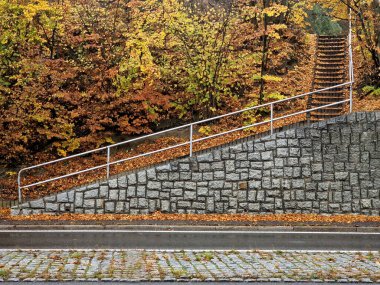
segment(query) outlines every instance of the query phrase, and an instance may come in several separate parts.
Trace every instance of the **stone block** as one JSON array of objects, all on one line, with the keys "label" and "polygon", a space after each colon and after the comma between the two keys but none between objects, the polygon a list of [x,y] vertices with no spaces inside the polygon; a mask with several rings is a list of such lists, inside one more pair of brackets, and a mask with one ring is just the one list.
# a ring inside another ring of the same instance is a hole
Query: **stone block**
[{"label": "stone block", "polygon": [[68,196],[67,192],[65,192],[57,194],[57,203],[64,203],[69,202]]},{"label": "stone block", "polygon": [[109,190],[108,186],[100,186],[99,191],[99,197],[102,198],[108,198],[109,194]]},{"label": "stone block", "polygon": [[160,190],[161,188],[161,182],[152,181],[148,181],[147,185],[147,189],[150,190]]},{"label": "stone block", "polygon": [[145,171],[141,171],[137,173],[137,180],[138,184],[143,185],[141,184],[146,184],[147,180],[147,176]]},{"label": "stone block", "polygon": [[92,189],[94,190],[89,190],[85,192],[84,193],[84,198],[86,199],[93,198],[97,198],[99,196],[99,192],[98,189]]},{"label": "stone block", "polygon": [[170,211],[170,202],[167,200],[161,200],[160,203],[161,204],[160,208],[161,212],[165,213],[169,213]]},{"label": "stone block", "polygon": [[31,208],[34,209],[41,209],[45,208],[45,204],[43,200],[44,199],[37,199],[39,200],[30,201],[29,203]]},{"label": "stone block", "polygon": [[192,204],[192,208],[198,210],[206,210],[206,203],[194,202]]},{"label": "stone block", "polygon": [[289,156],[289,149],[287,148],[278,148],[277,151],[277,157],[280,158],[285,158]]},{"label": "stone block", "polygon": [[200,196],[208,196],[208,188],[206,187],[198,187],[197,190],[197,194],[198,198]]},{"label": "stone block", "polygon": [[[89,185],[87,185],[87,190],[96,189],[98,189],[100,185],[99,182],[94,182],[96,183],[93,183]],[[85,190],[84,188],[83,191]]]},{"label": "stone block", "polygon": [[144,198],[138,198],[138,208],[143,209],[148,209],[148,199]]},{"label": "stone block", "polygon": [[226,181],[237,181],[241,180],[240,175],[237,173],[227,173],[226,176]]},{"label": "stone block", "polygon": [[117,203],[116,201],[116,206],[115,213],[124,213],[124,204],[126,203],[119,201]]},{"label": "stone block", "polygon": [[147,192],[147,198],[159,198],[159,191],[149,190]]},{"label": "stone block", "polygon": [[196,190],[197,186],[195,182],[190,182],[186,181],[184,185],[184,189],[187,190]]},{"label": "stone block", "polygon": [[205,181],[211,181],[215,178],[212,177],[214,177],[214,173],[212,172],[204,172],[202,175],[202,180]]},{"label": "stone block", "polygon": [[213,162],[214,160],[212,153],[210,152],[211,153],[207,153],[200,155],[199,155],[196,157],[198,162]]},{"label": "stone block", "polygon": [[156,169],[157,172],[168,172],[172,170],[171,164],[169,163],[166,164],[157,166]]},{"label": "stone block", "polygon": [[48,212],[58,212],[58,204],[54,203],[46,203],[45,210]]},{"label": "stone block", "polygon": [[349,173],[347,172],[336,172],[335,175],[335,179],[338,180],[344,180],[348,179],[349,175]]},{"label": "stone block", "polygon": [[[223,171],[215,171],[214,174],[214,179],[217,180],[225,179],[225,172]],[[194,179],[193,180],[194,182]]]},{"label": "stone block", "polygon": [[252,153],[248,153],[247,159],[250,161],[261,161],[261,157],[260,152],[254,152]]},{"label": "stone block", "polygon": [[104,199],[96,199],[96,208],[99,209],[104,208]]},{"label": "stone block", "polygon": [[119,200],[123,201],[127,199],[126,194],[127,190],[125,189],[121,189],[123,190],[119,190]]},{"label": "stone block", "polygon": [[69,203],[73,203],[74,201],[75,192],[76,191],[72,190],[67,192],[68,196],[68,201]]},{"label": "stone block", "polygon": [[95,208],[95,199],[85,199],[83,203],[83,208],[89,209],[90,208]]},{"label": "stone block", "polygon": [[42,199],[46,202],[56,202],[56,197],[57,199],[56,195],[50,195],[52,196],[45,197]]},{"label": "stone block", "polygon": [[118,186],[121,188],[127,188],[128,186],[127,180],[126,176],[123,175],[117,178]]},{"label": "stone block", "polygon": [[113,201],[119,200],[119,190],[114,189],[110,189],[112,190],[109,190],[109,200],[115,200]]},{"label": "stone block", "polygon": [[196,200],[196,191],[184,191],[184,196],[183,194],[184,200]]},{"label": "stone block", "polygon": [[273,160],[273,151],[266,151],[261,153],[261,157],[263,161]]},{"label": "stone block", "polygon": [[178,201],[177,204],[177,208],[179,209],[190,208],[191,206],[191,202],[189,201]]},{"label": "stone block", "polygon": [[219,189],[223,189],[224,187],[224,181],[213,181],[209,182],[209,187],[210,189],[214,189],[218,190]]},{"label": "stone block", "polygon": [[115,213],[115,202],[112,202],[109,201],[105,202],[105,213]]},{"label": "stone block", "polygon": [[191,172],[180,172],[180,180],[184,181],[187,180],[191,180]]},{"label": "stone block", "polygon": [[147,178],[148,179],[153,181],[156,180],[156,172],[155,168],[150,168],[152,169],[148,169],[146,172]]},{"label": "stone block", "polygon": [[157,173],[157,180],[160,181],[167,181],[168,179],[168,173]]},{"label": "stone block", "polygon": [[109,179],[108,182],[109,187],[114,189],[118,188],[117,178],[113,178],[115,179]]},{"label": "stone block", "polygon": [[83,192],[76,192],[75,195],[75,204],[74,202],[75,207],[83,207]]},{"label": "stone block", "polygon": [[276,144],[276,140],[270,140],[272,141],[265,142],[265,149],[268,150],[272,150],[276,149],[277,145]]}]

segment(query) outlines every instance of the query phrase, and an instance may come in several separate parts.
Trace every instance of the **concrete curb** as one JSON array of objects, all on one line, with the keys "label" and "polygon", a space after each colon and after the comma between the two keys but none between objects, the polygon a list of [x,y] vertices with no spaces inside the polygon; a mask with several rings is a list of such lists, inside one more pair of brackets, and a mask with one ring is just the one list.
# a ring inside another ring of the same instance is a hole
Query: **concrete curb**
[{"label": "concrete curb", "polygon": [[64,231],[75,230],[96,230],[100,231],[105,230],[128,230],[139,231],[137,230],[146,231],[216,231],[214,232],[223,231],[236,231],[259,232],[264,231],[283,232],[287,232],[291,231],[296,232],[348,232],[371,233],[380,233],[380,227],[360,227],[326,226],[203,226],[183,225],[179,226],[167,225],[0,225],[0,231],[4,231],[11,230],[15,231],[20,230],[40,230],[38,231],[45,230],[47,231],[52,230],[60,230]]}]

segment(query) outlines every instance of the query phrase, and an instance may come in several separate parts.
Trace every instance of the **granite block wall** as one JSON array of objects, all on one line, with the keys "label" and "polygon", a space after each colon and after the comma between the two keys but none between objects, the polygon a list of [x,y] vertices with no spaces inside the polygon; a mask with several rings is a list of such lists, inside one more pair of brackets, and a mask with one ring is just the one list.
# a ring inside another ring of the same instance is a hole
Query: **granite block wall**
[{"label": "granite block wall", "polygon": [[380,111],[369,113],[355,113],[302,127],[295,128],[258,139],[250,139],[210,150],[196,155],[191,158],[185,158],[154,166],[148,169],[122,174],[105,181],[100,181],[37,200],[28,202],[12,209],[14,215],[37,213],[116,213],[145,214],[157,211],[173,213],[313,213],[334,214],[353,213],[369,215],[379,215],[380,205]]}]

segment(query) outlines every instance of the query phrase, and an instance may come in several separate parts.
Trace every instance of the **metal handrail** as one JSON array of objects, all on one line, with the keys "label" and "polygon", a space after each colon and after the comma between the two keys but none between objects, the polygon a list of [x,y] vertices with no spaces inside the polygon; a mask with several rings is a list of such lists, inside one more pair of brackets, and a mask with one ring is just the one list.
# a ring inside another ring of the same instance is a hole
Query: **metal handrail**
[{"label": "metal handrail", "polygon": [[[274,122],[294,116],[305,114],[321,109],[345,103],[350,101],[350,112],[352,112],[353,98],[354,69],[353,65],[352,38],[351,10],[350,12],[350,18],[349,45],[349,81],[344,83],[309,92],[273,102],[240,110],[214,117],[191,123],[150,134],[140,137],[121,142],[62,158],[39,164],[21,169],[18,173],[18,200],[22,204],[22,189],[43,184],[65,178],[95,170],[103,168],[106,168],[106,175],[108,180],[110,173],[110,166],[131,160],[187,145],[189,145],[189,156],[192,157],[193,153],[193,144],[202,141],[231,133],[265,124],[270,124],[270,131],[273,135],[274,127]],[[21,176],[24,171],[29,170],[79,157],[97,152],[103,151],[107,149],[107,162],[104,164],[74,172],[26,185],[22,185],[21,180]],[[172,146],[126,158],[115,161],[111,161],[111,148],[142,140],[154,136],[185,128],[190,128],[189,141]],[[234,115],[240,114],[245,112],[270,106],[270,120],[257,123],[241,127],[231,130],[201,138],[195,139],[195,141],[193,136],[194,126],[215,120]],[[349,84],[350,94],[349,99],[293,113],[279,117],[274,118],[274,106],[288,101],[330,90],[347,86]]]},{"label": "metal handrail", "polygon": [[351,82],[349,94],[350,102],[350,114],[353,110],[353,93],[354,73],[354,65],[353,58],[352,39],[352,9],[350,9],[349,12],[349,36],[348,34],[349,42],[349,81]]}]

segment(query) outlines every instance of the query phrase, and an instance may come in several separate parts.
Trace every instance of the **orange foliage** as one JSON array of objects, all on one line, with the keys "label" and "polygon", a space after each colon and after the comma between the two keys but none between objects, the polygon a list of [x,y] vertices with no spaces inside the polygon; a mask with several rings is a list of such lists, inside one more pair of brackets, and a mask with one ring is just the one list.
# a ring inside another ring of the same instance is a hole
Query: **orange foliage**
[{"label": "orange foliage", "polygon": [[252,224],[260,222],[270,222],[293,223],[301,222],[305,223],[309,222],[324,223],[342,223],[349,224],[363,222],[380,222],[380,217],[375,216],[355,215],[338,215],[330,216],[314,214],[266,214],[262,215],[244,214],[166,214],[160,212],[156,212],[152,214],[142,215],[116,214],[68,214],[54,215],[44,214],[24,216],[10,216],[10,209],[2,209],[0,212],[0,220],[15,221],[184,221],[191,222],[189,221],[218,222],[244,222]]}]

